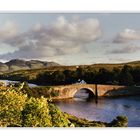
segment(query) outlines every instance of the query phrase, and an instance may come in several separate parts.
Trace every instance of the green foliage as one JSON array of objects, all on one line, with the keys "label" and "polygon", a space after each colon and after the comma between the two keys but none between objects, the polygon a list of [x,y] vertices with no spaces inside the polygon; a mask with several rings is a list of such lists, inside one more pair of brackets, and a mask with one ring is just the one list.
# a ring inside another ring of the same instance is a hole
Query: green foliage
[{"label": "green foliage", "polygon": [[64,84],[65,78],[65,76],[62,71],[55,71],[52,76],[52,79],[50,80],[53,80],[53,83],[60,84]]},{"label": "green foliage", "polygon": [[46,98],[55,97],[57,97],[59,95],[58,92],[57,92],[51,87],[46,86],[38,87],[29,87],[28,83],[26,82],[24,82],[22,83],[19,82],[14,84],[10,84],[7,86],[14,87],[17,91],[21,89],[22,89],[22,93],[26,94],[30,97],[41,98],[42,96]]},{"label": "green foliage", "polygon": [[31,97],[27,102],[25,105],[24,110],[22,112],[22,126],[27,127],[48,127],[52,126],[51,122],[51,118],[49,114],[49,111],[48,104],[45,98],[41,97],[43,98],[38,99],[38,98],[36,99]]},{"label": "green foliage", "polygon": [[140,86],[140,67],[136,67],[132,69],[134,70],[131,71],[131,73],[133,77],[134,82],[135,84],[139,84]]},{"label": "green foliage", "polygon": [[90,121],[85,119],[79,118],[78,118],[75,116],[65,113],[67,117],[71,123],[72,126],[79,127],[106,127],[107,125],[107,123],[96,121]]},{"label": "green foliage", "polygon": [[128,124],[128,118],[125,116],[117,116],[116,119],[113,120],[110,124],[110,126],[115,127],[126,127]]},{"label": "green foliage", "polygon": [[119,76],[119,83],[123,85],[132,85],[134,83],[132,73],[131,75],[132,67],[125,65],[122,70]]},{"label": "green foliage", "polygon": [[76,127],[126,127],[128,125],[128,121],[127,117],[123,116],[117,116],[116,119],[115,119],[110,123],[103,122],[99,121],[90,121],[85,119],[79,118],[78,118],[75,116],[65,113],[67,117],[71,123],[72,124]]},{"label": "green foliage", "polygon": [[10,126],[21,126],[22,121],[21,117],[22,117],[21,111],[23,110],[27,97],[28,96],[21,94],[23,93],[18,92],[17,94],[17,91],[15,89],[10,87],[11,88],[6,89],[2,91],[0,91],[0,125],[1,127]]},{"label": "green foliage", "polygon": [[26,93],[31,97],[40,98],[42,96],[46,98],[55,97],[57,97],[59,95],[58,92],[57,92],[51,87],[52,88],[44,87],[35,87],[29,88],[31,87],[27,87],[25,88],[24,89],[24,93]]},{"label": "green foliage", "polygon": [[55,127],[68,127],[70,125],[70,121],[69,121],[64,113],[62,113],[60,109],[53,104],[49,104],[51,119],[52,117],[52,125]]}]

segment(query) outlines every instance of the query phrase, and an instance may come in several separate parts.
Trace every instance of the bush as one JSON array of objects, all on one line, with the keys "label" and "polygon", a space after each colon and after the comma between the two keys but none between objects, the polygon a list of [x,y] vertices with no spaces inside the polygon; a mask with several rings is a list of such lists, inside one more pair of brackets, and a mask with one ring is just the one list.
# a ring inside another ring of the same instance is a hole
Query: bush
[{"label": "bush", "polygon": [[42,96],[46,98],[55,97],[59,95],[58,92],[57,92],[51,87],[44,87],[46,86],[42,87],[31,87],[33,88],[30,87],[25,83],[22,90],[26,95],[27,93],[29,97],[30,97],[40,98]]},{"label": "bush", "polygon": [[111,126],[116,127],[126,127],[128,124],[128,118],[125,116],[117,116],[116,119],[114,119],[111,123],[110,122]]},{"label": "bush", "polygon": [[0,93],[0,125],[1,127],[12,126],[21,126],[22,121],[21,118],[22,116],[21,111],[22,111],[25,104],[25,103],[27,96],[20,93],[17,94],[17,93],[14,89],[10,88],[8,90],[2,91]]},{"label": "bush", "polygon": [[53,104],[49,104],[50,113],[52,120],[52,125],[55,127],[68,127],[71,123],[70,122],[64,113],[62,113],[60,109]]},{"label": "bush", "polygon": [[25,105],[24,110],[22,112],[22,126],[27,127],[48,127],[52,126],[51,122],[51,118],[49,114],[49,111],[48,104],[45,98],[41,97],[43,98],[38,99],[38,98],[36,99],[31,97],[27,102]]}]

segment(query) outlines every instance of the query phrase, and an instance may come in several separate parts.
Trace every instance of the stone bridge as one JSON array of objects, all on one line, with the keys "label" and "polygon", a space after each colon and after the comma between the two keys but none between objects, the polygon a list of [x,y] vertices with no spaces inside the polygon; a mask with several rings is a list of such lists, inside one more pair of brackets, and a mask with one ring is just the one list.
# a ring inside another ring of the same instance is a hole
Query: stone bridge
[{"label": "stone bridge", "polygon": [[123,94],[127,91],[125,86],[108,85],[103,85],[87,84],[73,84],[71,85],[65,85],[57,86],[53,86],[54,91],[58,92],[59,96],[56,98],[58,99],[73,98],[77,91],[79,91],[81,89],[85,89],[91,92],[88,93],[101,97],[99,96],[110,96],[114,95],[117,96]]}]

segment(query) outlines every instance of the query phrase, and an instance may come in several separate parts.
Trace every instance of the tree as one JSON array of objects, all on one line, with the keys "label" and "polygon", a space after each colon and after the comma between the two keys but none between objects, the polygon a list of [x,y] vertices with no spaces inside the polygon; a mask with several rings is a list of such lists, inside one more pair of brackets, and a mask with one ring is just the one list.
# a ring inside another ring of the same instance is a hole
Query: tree
[{"label": "tree", "polygon": [[137,68],[133,68],[133,71],[131,73],[133,77],[133,79],[135,83],[136,84],[140,84],[140,67],[135,67]]},{"label": "tree", "polygon": [[65,76],[63,72],[61,71],[55,71],[52,76],[52,79],[51,80],[53,81],[53,85],[57,84],[58,85],[64,84],[65,82]]},{"label": "tree", "polygon": [[75,81],[76,76],[76,73],[74,71],[70,70],[64,70],[63,73],[65,76],[65,84],[71,84],[75,82],[76,80]]},{"label": "tree", "polygon": [[85,73],[84,68],[80,67],[78,69],[77,67],[76,74],[78,79],[84,79],[84,77]]},{"label": "tree", "polygon": [[51,85],[52,83],[52,73],[50,72],[43,72],[45,73],[41,73],[37,75],[37,77],[35,81],[39,84],[47,85]]},{"label": "tree", "polygon": [[112,74],[112,79],[113,83],[116,82],[114,83],[119,83],[119,77],[121,70],[120,69],[115,67],[114,69],[113,67]]},{"label": "tree", "polygon": [[110,80],[110,73],[107,69],[103,68],[100,68],[98,73],[96,77],[97,79],[97,83],[99,83],[104,84]]},{"label": "tree", "polygon": [[84,80],[88,83],[93,84],[91,83],[96,83],[96,76],[97,72],[94,70],[90,71],[86,71],[85,73]]},{"label": "tree", "polygon": [[132,73],[131,75],[130,70],[132,70],[130,66],[125,65],[122,69],[119,76],[119,83],[122,85],[132,85],[134,83]]}]

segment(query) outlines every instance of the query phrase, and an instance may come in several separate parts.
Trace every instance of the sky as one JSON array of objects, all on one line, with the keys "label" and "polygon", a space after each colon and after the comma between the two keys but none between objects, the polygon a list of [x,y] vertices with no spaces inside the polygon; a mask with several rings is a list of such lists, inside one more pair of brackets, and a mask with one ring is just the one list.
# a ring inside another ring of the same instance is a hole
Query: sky
[{"label": "sky", "polygon": [[4,62],[8,61],[12,59],[18,59],[31,60],[31,59],[47,61],[53,61],[63,65],[79,65],[99,63],[119,63],[140,60],[140,14],[132,13],[134,14],[128,13],[126,14],[120,13],[68,13],[33,13],[0,13],[0,61]]}]

